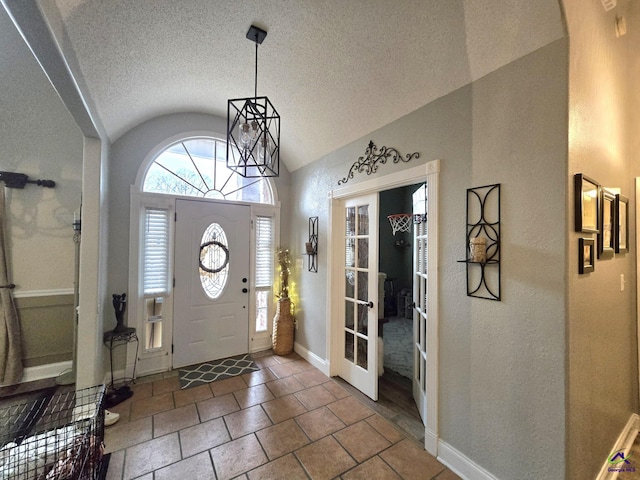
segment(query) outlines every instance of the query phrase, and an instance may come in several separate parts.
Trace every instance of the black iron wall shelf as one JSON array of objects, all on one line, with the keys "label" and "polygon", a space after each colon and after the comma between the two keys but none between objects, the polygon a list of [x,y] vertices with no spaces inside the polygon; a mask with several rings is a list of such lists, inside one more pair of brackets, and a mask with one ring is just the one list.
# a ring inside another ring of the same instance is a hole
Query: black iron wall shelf
[{"label": "black iron wall shelf", "polygon": [[309,217],[309,236],[308,241],[305,245],[306,254],[308,255],[308,271],[311,272],[317,273],[318,269],[317,264],[318,238],[318,216],[314,217]]},{"label": "black iron wall shelf", "polygon": [[[467,189],[466,222],[466,259],[458,262],[466,264],[467,288],[467,295],[472,297],[500,301],[501,297],[500,235],[500,220],[501,188],[499,183],[485,186]],[[470,244],[475,243],[480,239],[486,253],[479,255],[473,253]]]}]

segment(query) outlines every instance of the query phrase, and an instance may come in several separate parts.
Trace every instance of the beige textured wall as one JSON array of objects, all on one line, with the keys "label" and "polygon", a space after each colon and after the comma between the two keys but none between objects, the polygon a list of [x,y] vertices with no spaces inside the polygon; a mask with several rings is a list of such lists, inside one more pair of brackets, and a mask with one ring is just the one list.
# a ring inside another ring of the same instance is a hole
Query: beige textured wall
[{"label": "beige textured wall", "polygon": [[[637,55],[637,42],[632,34],[616,39],[614,24],[616,15],[626,15],[630,31],[640,27],[637,14],[629,15],[630,2],[618,1],[618,8],[606,13],[599,2],[586,2],[579,0],[565,0],[570,40],[569,167],[567,182],[568,240],[568,398],[567,434],[568,478],[593,478],[607,459],[608,454],[631,414],[638,411],[637,335],[636,328],[635,221],[634,176],[639,174],[637,151],[630,150],[632,139],[638,137],[638,123],[630,123],[632,111],[638,109],[638,101],[630,101],[629,90],[631,84],[637,90],[637,82],[630,83],[629,54]],[[630,253],[596,261],[594,273],[578,275],[578,238],[596,235],[574,232],[574,198],[573,177],[574,173],[584,173],[606,187],[618,187],[630,200]],[[620,275],[626,279],[624,292],[620,287]]]},{"label": "beige textured wall", "polygon": [[31,367],[72,360],[73,347],[74,295],[58,295],[20,298],[16,299],[16,306],[20,320],[23,337],[23,363],[25,367]]},{"label": "beige textured wall", "polygon": [[56,187],[51,189],[28,185],[23,189],[6,189],[9,214],[7,232],[9,242],[11,279],[17,286],[16,292],[73,288],[74,249],[72,224],[74,212],[81,208],[82,136],[68,112],[4,10],[0,8],[0,143],[1,147],[0,170],[27,174],[32,179],[47,179],[56,181]]}]

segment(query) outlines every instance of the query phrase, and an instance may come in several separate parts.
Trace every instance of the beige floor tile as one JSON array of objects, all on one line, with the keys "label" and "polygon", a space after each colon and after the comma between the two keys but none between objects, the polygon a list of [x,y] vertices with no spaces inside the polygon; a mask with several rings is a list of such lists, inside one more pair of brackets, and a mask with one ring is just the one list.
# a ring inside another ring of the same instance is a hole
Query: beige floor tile
[{"label": "beige floor tile", "polygon": [[304,470],[295,456],[291,454],[289,454],[260,467],[248,473],[249,480],[276,480],[280,479],[285,480],[307,480],[308,478]]},{"label": "beige floor tile", "polygon": [[[313,368],[304,371],[293,376],[299,381],[306,387],[310,387],[322,384],[330,380],[326,375],[319,370]],[[309,364],[305,362],[307,365]]]},{"label": "beige floor tile", "polygon": [[116,413],[120,415],[118,422],[119,424],[126,423],[130,421],[131,406],[133,402],[131,401],[125,401],[107,409],[113,413]]},{"label": "beige floor tile", "polygon": [[270,381],[276,380],[277,378],[271,371],[265,368],[258,371],[248,373],[242,375],[243,380],[247,383],[248,386],[254,386],[259,384],[263,384]]},{"label": "beige floor tile", "polygon": [[153,382],[153,395],[160,395],[166,393],[175,391],[180,389],[179,379],[175,376],[167,378]]},{"label": "beige floor tile", "polygon": [[213,461],[217,480],[228,480],[251,470],[268,462],[268,460],[255,435],[251,434],[209,450]]},{"label": "beige floor tile", "polygon": [[297,380],[293,377],[289,377],[281,379],[266,383],[266,385],[271,391],[275,397],[280,397],[291,394],[304,389],[304,386]]},{"label": "beige floor tile", "polygon": [[262,369],[268,369],[268,367],[275,365],[279,365],[279,363],[276,359],[275,356],[271,355],[272,356],[258,357],[253,356],[254,360],[254,364],[255,363]]},{"label": "beige floor tile", "polygon": [[299,401],[309,410],[312,410],[328,404],[337,400],[336,397],[327,390],[322,385],[318,385],[298,392],[294,394]]},{"label": "beige floor tile", "polygon": [[328,405],[328,408],[346,424],[352,424],[357,422],[374,414],[374,412],[363,404],[353,397],[349,396]]},{"label": "beige floor tile", "polygon": [[324,388],[333,394],[336,398],[340,399],[348,397],[350,394],[343,387],[338,384],[333,380],[332,380],[322,385]]},{"label": "beige floor tile", "polygon": [[131,407],[131,413],[130,418],[132,421],[146,416],[150,416],[165,411],[174,409],[173,396],[171,392],[134,401]]},{"label": "beige floor tile", "polygon": [[216,381],[209,384],[214,396],[222,396],[239,390],[246,389],[247,385],[241,376],[235,376],[233,377]]},{"label": "beige floor tile", "polygon": [[119,450],[119,451],[112,453],[109,462],[108,470],[106,476],[105,480],[121,480],[122,478],[124,463],[124,450]]},{"label": "beige floor tile", "polygon": [[349,455],[338,443],[333,437],[328,436],[312,444],[297,450],[295,454],[311,478],[315,480],[327,480],[332,479],[355,466],[356,462]]},{"label": "beige floor tile", "polygon": [[301,367],[296,364],[292,362],[289,362],[277,365],[274,365],[269,368],[273,374],[279,378],[283,378],[291,376],[301,372],[302,371]]},{"label": "beige floor tile", "polygon": [[197,403],[197,407],[200,417],[203,422],[234,412],[240,409],[235,397],[231,394],[219,397],[216,397]]},{"label": "beige floor tile", "polygon": [[178,369],[174,369],[166,372],[163,372],[163,378],[165,378],[178,377],[179,375],[180,370]]},{"label": "beige floor tile", "polygon": [[389,442],[393,443],[397,443],[405,438],[393,425],[391,422],[381,416],[376,414],[376,415],[369,417],[365,420],[368,423],[386,438]]},{"label": "beige floor tile", "polygon": [[434,480],[461,480],[461,477],[460,477],[450,470],[449,469],[445,469],[444,471],[437,476]]},{"label": "beige floor tile", "polygon": [[273,424],[260,405],[256,405],[230,414],[224,417],[225,422],[232,438],[237,438],[269,426]]},{"label": "beige floor tile", "polygon": [[152,439],[152,417],[148,417],[126,423],[117,423],[112,426],[105,428],[105,436],[104,440],[106,453],[114,452]]},{"label": "beige floor tile", "polygon": [[213,397],[213,394],[208,384],[181,390],[173,391],[174,401],[176,408],[202,401]]},{"label": "beige floor tile", "polygon": [[275,398],[269,389],[265,385],[261,384],[235,392],[234,395],[241,408],[247,408],[251,406],[266,402]]},{"label": "beige floor tile", "polygon": [[389,447],[392,444],[365,421],[361,421],[334,434],[334,436],[339,442],[351,455],[356,461],[360,463]]},{"label": "beige floor tile", "polygon": [[131,390],[135,394],[131,398],[124,402],[123,403],[136,401],[145,398],[151,397],[153,392],[152,382],[147,383],[137,383],[129,385]]},{"label": "beige floor tile", "polygon": [[182,457],[185,458],[218,446],[231,440],[227,429],[222,418],[217,418],[210,421],[199,424],[179,431],[179,435],[182,448]]},{"label": "beige floor tile", "polygon": [[156,373],[158,374],[147,375],[142,377],[138,377],[136,380],[136,384],[138,384],[153,383],[154,381],[161,380],[164,378],[162,373]]},{"label": "beige floor tile", "polygon": [[154,415],[153,419],[154,433],[154,438],[158,437],[195,425],[199,423],[199,416],[195,405],[189,405],[175,409],[169,411]]},{"label": "beige floor tile", "polygon": [[296,421],[309,437],[312,440],[316,440],[335,432],[345,427],[345,424],[326,407],[323,407],[296,417]]},{"label": "beige floor tile", "polygon": [[279,363],[282,364],[287,363],[298,360],[302,360],[302,357],[294,351],[286,355],[279,355],[273,354],[273,358]]},{"label": "beige floor tile", "polygon": [[173,480],[177,479],[200,480],[211,480],[214,476],[213,466],[208,451],[192,457],[191,457],[155,471],[154,476],[154,480]]},{"label": "beige floor tile", "polygon": [[406,439],[381,453],[380,457],[405,479],[420,478],[430,478],[434,477],[446,468],[427,452],[419,447],[414,441]]},{"label": "beige floor tile", "polygon": [[402,478],[395,472],[382,460],[377,456],[375,456],[346,473],[341,476],[342,480],[399,480]]},{"label": "beige floor tile", "polygon": [[309,443],[309,439],[292,418],[276,425],[264,429],[256,433],[259,440],[267,454],[270,460],[277,458],[293,451]]},{"label": "beige floor tile", "polygon": [[175,462],[181,459],[180,447],[177,433],[174,433],[136,445],[127,449],[125,456],[124,480],[133,479],[142,475],[153,471]]},{"label": "beige floor tile", "polygon": [[288,395],[262,404],[262,407],[269,416],[273,423],[279,423],[285,420],[289,419],[306,412],[306,409],[294,395]]}]

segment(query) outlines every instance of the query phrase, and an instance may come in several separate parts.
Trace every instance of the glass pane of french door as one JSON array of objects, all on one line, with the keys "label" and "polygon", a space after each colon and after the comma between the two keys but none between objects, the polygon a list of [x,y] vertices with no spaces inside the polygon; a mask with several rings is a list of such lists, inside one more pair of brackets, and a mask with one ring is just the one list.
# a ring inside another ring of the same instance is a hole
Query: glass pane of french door
[{"label": "glass pane of french door", "polygon": [[374,299],[373,292],[377,292],[377,194],[345,201],[343,222],[344,234],[344,277],[345,281],[344,296],[344,314],[341,321],[343,344],[341,375],[346,380],[372,398],[377,399],[377,375],[375,357],[377,353],[377,342],[371,341],[377,337],[377,294]]}]

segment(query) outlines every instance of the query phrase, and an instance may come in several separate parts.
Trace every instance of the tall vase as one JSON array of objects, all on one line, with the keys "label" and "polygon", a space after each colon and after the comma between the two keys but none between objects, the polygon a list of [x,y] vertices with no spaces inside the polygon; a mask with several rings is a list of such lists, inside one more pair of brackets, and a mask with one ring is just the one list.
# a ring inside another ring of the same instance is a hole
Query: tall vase
[{"label": "tall vase", "polygon": [[290,298],[280,298],[277,304],[276,312],[273,323],[273,352],[277,355],[285,355],[289,354],[293,351],[294,337],[294,319],[291,310],[291,302]]}]

